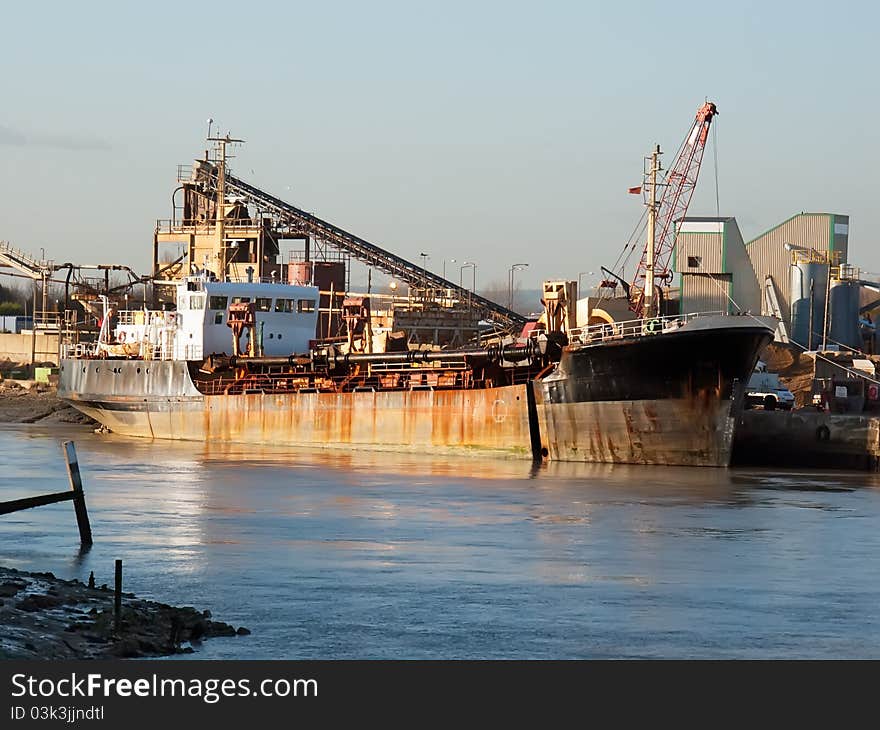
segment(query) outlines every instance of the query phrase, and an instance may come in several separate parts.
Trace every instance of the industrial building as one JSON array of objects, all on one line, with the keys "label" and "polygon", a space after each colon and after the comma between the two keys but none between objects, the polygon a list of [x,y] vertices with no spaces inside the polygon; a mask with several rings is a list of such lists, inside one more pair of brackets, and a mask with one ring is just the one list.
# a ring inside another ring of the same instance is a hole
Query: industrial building
[{"label": "industrial building", "polygon": [[866,287],[876,289],[876,283],[861,281],[858,269],[848,263],[849,216],[829,213],[798,213],[745,244],[734,217],[687,217],[678,222],[674,270],[680,277],[681,312],[720,311],[747,311],[777,316],[781,321],[776,338],[784,342],[792,341],[810,350],[846,348],[863,349],[867,336],[864,323],[860,323],[860,300]]},{"label": "industrial building", "polygon": [[738,309],[756,312],[761,311],[761,293],[735,217],[688,217],[678,223],[673,271],[680,274],[681,312],[700,312],[721,311],[729,313]]}]

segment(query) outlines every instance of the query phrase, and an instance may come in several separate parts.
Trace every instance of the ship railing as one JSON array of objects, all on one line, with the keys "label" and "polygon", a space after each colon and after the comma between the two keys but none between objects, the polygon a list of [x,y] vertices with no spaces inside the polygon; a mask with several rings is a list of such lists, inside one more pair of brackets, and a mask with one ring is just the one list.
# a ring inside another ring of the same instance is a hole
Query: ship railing
[{"label": "ship railing", "polygon": [[570,343],[593,344],[609,340],[627,339],[674,331],[695,318],[713,315],[722,315],[727,313],[722,311],[714,311],[650,318],[646,318],[615,322],[604,322],[570,330],[568,334]]},{"label": "ship railing", "polygon": [[93,357],[97,354],[97,343],[91,342],[89,343],[63,343],[60,348],[60,352],[62,359],[81,359]]},{"label": "ship railing", "polygon": [[[218,222],[214,219],[156,219],[156,233],[163,234],[188,233],[212,233],[216,228]],[[258,228],[259,224],[251,219],[228,219],[224,220],[224,232],[233,233],[237,230],[241,230]]]},{"label": "ship railing", "polygon": [[161,310],[146,310],[140,309],[138,310],[122,310],[118,312],[118,324],[123,325],[148,325],[157,317],[164,321],[166,312]]},{"label": "ship railing", "polygon": [[201,383],[198,388],[207,395],[253,393],[320,393],[368,392],[447,389],[471,389],[482,386],[483,381],[472,378],[469,373],[449,370],[424,370],[420,372],[409,371],[385,372],[362,376],[326,376],[295,372],[289,373],[255,374],[243,379],[222,377]]}]

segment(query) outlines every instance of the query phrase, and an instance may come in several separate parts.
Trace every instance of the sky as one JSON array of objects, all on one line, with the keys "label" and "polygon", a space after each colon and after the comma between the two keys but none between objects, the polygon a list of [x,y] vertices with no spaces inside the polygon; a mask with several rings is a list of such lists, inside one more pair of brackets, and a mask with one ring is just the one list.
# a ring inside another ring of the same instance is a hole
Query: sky
[{"label": "sky", "polygon": [[878,4],[863,2],[553,2],[259,2],[85,2],[14,3],[4,7],[0,124],[0,240],[59,261],[126,264],[148,274],[156,218],[169,218],[177,166],[203,154],[209,117],[219,130],[247,140],[230,163],[237,176],[413,262],[426,252],[428,268],[468,284],[473,272],[458,268],[464,260],[476,263],[477,288],[505,286],[511,264],[530,264],[515,275],[518,286],[536,289],[545,278],[597,280],[600,265],[612,266],[642,214],[642,200],[626,191],[641,182],[643,157],[660,143],[668,165],[705,98],[717,103],[719,114],[689,215],[715,215],[717,194],[722,215],[735,215],[746,241],[801,210],[850,215],[850,261],[869,271],[880,271],[877,228],[871,225],[878,165]]}]

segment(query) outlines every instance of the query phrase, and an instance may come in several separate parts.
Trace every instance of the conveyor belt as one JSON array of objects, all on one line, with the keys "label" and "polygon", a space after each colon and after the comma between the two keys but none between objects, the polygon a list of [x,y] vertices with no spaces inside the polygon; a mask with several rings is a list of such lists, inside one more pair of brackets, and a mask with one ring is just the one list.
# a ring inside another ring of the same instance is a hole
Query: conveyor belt
[{"label": "conveyor belt", "polygon": [[508,325],[520,327],[527,321],[525,317],[503,306],[481,296],[380,248],[317,217],[271,195],[227,173],[226,192],[240,197],[256,207],[277,217],[280,221],[349,253],[364,264],[377,268],[412,286],[449,290],[462,300],[469,300],[474,308],[482,312],[484,317]]}]

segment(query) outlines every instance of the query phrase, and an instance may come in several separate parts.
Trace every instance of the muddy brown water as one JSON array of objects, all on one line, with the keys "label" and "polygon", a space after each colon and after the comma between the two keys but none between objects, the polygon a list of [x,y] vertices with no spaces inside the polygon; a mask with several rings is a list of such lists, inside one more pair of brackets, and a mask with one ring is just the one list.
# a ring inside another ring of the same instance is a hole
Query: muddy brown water
[{"label": "muddy brown water", "polygon": [[60,441],[76,440],[96,545],[81,556],[72,506],[65,503],[0,517],[0,564],[85,580],[93,569],[99,583],[113,584],[113,559],[124,559],[125,590],[167,603],[210,609],[216,619],[251,628],[252,636],[209,640],[197,649],[195,658],[347,658],[880,657],[880,478],[873,473],[549,465],[535,469],[527,461],[265,448],[154,441],[95,434],[85,427],[0,427],[0,500],[67,488]]}]

